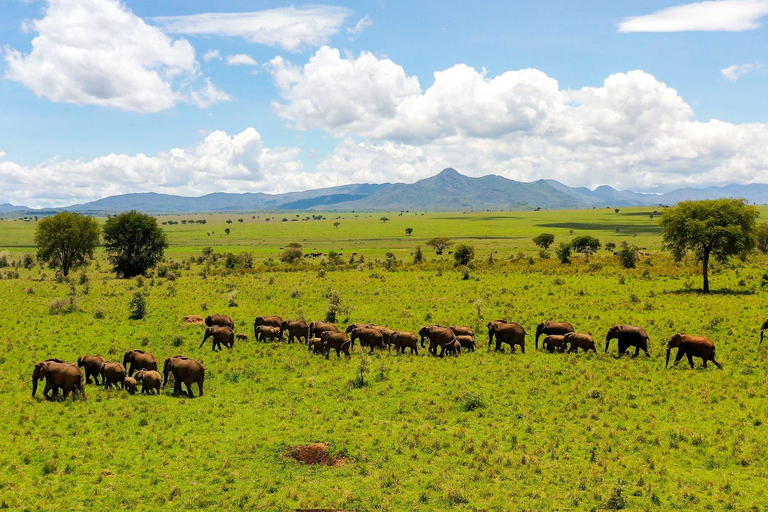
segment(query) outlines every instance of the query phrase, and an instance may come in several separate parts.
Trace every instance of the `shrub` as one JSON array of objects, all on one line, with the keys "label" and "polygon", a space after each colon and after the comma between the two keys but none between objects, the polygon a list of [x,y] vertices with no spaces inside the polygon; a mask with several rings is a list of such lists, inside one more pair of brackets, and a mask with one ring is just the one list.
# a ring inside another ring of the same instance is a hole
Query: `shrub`
[{"label": "shrub", "polygon": [[423,252],[421,248],[421,246],[417,246],[413,254],[413,262],[414,264],[418,264],[423,263],[424,259]]},{"label": "shrub", "polygon": [[236,307],[238,306],[237,299],[238,294],[237,290],[233,290],[229,293],[228,298],[228,306],[231,307]]},{"label": "shrub", "polygon": [[617,253],[620,262],[623,268],[635,268],[638,260],[639,254],[639,248],[624,241],[621,245],[621,247]]},{"label": "shrub", "polygon": [[571,245],[566,242],[562,242],[555,251],[558,258],[562,264],[567,264],[571,262]]},{"label": "shrub", "polygon": [[581,253],[584,253],[591,250],[592,254],[597,251],[602,247],[600,241],[596,238],[589,235],[583,235],[576,237],[572,240],[571,245],[574,251]]},{"label": "shrub", "polygon": [[760,252],[764,254],[768,254],[768,223],[763,223],[757,226],[756,233],[757,247]]},{"label": "shrub", "polygon": [[0,252],[0,268],[5,268],[10,266],[11,264],[10,259],[10,255],[8,251],[2,251],[4,252]]},{"label": "shrub", "polygon": [[543,249],[539,252],[539,257],[542,259],[550,259],[551,257],[550,253]]},{"label": "shrub", "polygon": [[147,308],[145,299],[141,292],[136,292],[133,297],[129,304],[129,318],[136,320],[145,318]]},{"label": "shrub", "polygon": [[303,256],[302,245],[298,243],[289,243],[285,248],[282,254],[280,260],[284,263],[294,264],[301,260]]},{"label": "shrub", "polygon": [[474,247],[470,245],[464,244],[460,244],[454,252],[454,257],[456,265],[460,265],[465,266],[474,259]]},{"label": "shrub", "polygon": [[484,400],[482,396],[473,392],[468,392],[461,395],[460,399],[461,406],[461,410],[465,412],[470,412],[479,409],[484,408],[486,405]]},{"label": "shrub", "polygon": [[342,260],[342,255],[334,250],[330,250],[327,257],[327,262],[332,265],[340,265],[343,263]]}]

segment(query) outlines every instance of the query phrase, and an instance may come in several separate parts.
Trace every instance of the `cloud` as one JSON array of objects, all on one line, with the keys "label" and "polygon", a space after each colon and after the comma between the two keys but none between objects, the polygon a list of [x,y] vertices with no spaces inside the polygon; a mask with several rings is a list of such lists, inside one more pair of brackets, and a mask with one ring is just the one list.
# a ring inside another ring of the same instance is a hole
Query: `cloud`
[{"label": "cloud", "polygon": [[3,184],[2,197],[4,201],[31,206],[62,206],[85,202],[112,195],[133,192],[153,192],[197,196],[213,192],[278,192],[311,188],[332,184],[343,178],[331,173],[319,177],[303,170],[298,147],[265,147],[259,133],[253,128],[248,128],[240,133],[231,135],[221,131],[211,132],[195,145],[187,148],[178,148],[152,156],[143,155],[111,154],[88,161],[74,160],[52,160],[33,166],[23,166],[3,159],[4,153],[0,151],[0,180]]},{"label": "cloud", "polygon": [[743,76],[757,70],[761,69],[762,65],[758,62],[739,65],[732,65],[728,67],[721,70],[721,73],[724,78],[730,81],[734,82]]},{"label": "cloud", "polygon": [[425,90],[395,62],[368,54],[342,57],[338,50],[323,47],[301,67],[278,57],[269,66],[282,100],[274,104],[277,113],[298,130],[319,129],[342,139],[341,143],[317,165],[320,172],[334,172],[353,181],[415,181],[450,165],[473,176],[494,173],[525,181],[554,177],[570,185],[593,186],[607,184],[626,189],[665,190],[673,187],[768,181],[768,125],[694,121],[694,111],[675,90],[644,71],[611,74],[600,86],[570,90],[561,88],[556,80],[535,69],[508,71],[494,77],[462,64],[435,73],[432,85]]},{"label": "cloud", "polygon": [[226,57],[226,61],[227,65],[232,66],[243,66],[241,65],[250,66],[256,66],[257,62],[250,56],[245,54],[236,54],[234,55],[230,55]]},{"label": "cloud", "polygon": [[373,21],[371,20],[369,16],[365,16],[358,21],[355,26],[347,29],[347,33],[356,34],[360,33],[366,28],[373,25]]},{"label": "cloud", "polygon": [[[158,29],[148,25],[120,2],[113,0],[49,0],[44,17],[26,24],[28,29],[39,33],[32,41],[32,51],[27,55],[6,46],[5,59],[7,64],[5,78],[22,83],[36,95],[57,102],[103,106],[138,112],[156,112],[170,108],[179,101],[191,101],[196,94],[191,85],[199,76],[194,48],[185,39],[173,40]],[[213,96],[220,100],[226,98],[225,94],[218,92]],[[210,82],[206,82],[206,89],[215,88]]]},{"label": "cloud", "polygon": [[168,33],[195,35],[208,35],[240,37],[250,42],[279,47],[289,51],[297,51],[307,47],[316,47],[326,43],[331,37],[339,32],[351,11],[341,7],[317,5],[301,7],[286,7],[260,11],[237,13],[209,13],[181,16],[157,17],[152,19]]},{"label": "cloud", "polygon": [[219,60],[223,59],[219,51],[220,50],[209,50],[202,57],[205,62],[207,62],[214,59]]},{"label": "cloud", "polygon": [[768,0],[711,0],[707,1],[680,5],[660,10],[652,14],[627,18],[618,25],[618,32],[669,32],[692,31],[742,31],[755,29],[761,26],[758,20],[768,14]]}]

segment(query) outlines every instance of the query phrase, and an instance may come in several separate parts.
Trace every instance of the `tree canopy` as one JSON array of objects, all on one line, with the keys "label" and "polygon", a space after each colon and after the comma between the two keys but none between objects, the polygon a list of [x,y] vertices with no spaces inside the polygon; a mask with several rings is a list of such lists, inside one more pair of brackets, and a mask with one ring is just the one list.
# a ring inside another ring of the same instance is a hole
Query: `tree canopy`
[{"label": "tree canopy", "polygon": [[717,200],[685,201],[667,210],[660,221],[664,247],[672,252],[676,259],[681,259],[691,251],[702,265],[703,285],[703,293],[710,291],[708,273],[710,258],[714,257],[717,261],[724,263],[733,255],[745,256],[756,247],[756,220],[759,214],[756,208],[747,204],[745,199],[719,199]]},{"label": "tree canopy", "polygon": [[105,222],[103,230],[106,252],[115,272],[119,277],[128,278],[141,275],[161,261],[168,244],[166,236],[155,217],[132,210],[110,218]]},{"label": "tree canopy", "polygon": [[457,265],[466,265],[474,259],[474,247],[470,245],[465,244],[461,244],[455,249],[454,254],[454,258]]},{"label": "tree canopy", "polygon": [[284,250],[281,256],[281,261],[285,263],[289,263],[293,264],[298,262],[303,258],[302,244],[293,242],[295,243],[289,243]]},{"label": "tree canopy", "polygon": [[99,227],[97,221],[90,217],[71,212],[61,212],[39,221],[36,229],[35,238],[39,259],[45,262],[52,268],[61,270],[64,276],[68,276],[70,270],[86,265],[92,257],[99,240]]},{"label": "tree canopy", "polygon": [[589,250],[594,253],[599,250],[601,246],[601,242],[595,237],[588,235],[583,235],[576,237],[572,240],[571,245],[576,252],[582,253]]},{"label": "tree canopy", "polygon": [[546,250],[554,243],[555,237],[553,234],[547,233],[543,233],[533,238],[533,242],[539,247]]},{"label": "tree canopy", "polygon": [[435,237],[425,242],[425,245],[435,248],[436,254],[441,255],[446,248],[454,244],[450,239],[443,237]]}]

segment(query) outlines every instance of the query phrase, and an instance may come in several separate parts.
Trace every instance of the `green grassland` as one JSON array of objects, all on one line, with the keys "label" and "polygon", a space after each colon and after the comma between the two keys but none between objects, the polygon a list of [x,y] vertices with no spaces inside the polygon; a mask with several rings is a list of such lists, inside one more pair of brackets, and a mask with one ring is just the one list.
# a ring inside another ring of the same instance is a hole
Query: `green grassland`
[{"label": "green grassland", "polygon": [[[325,220],[291,221],[297,214],[226,214],[160,217],[159,221],[206,218],[207,224],[165,225],[171,245],[166,256],[177,278],[115,279],[100,250],[84,282],[77,271],[69,282],[58,282],[49,268],[0,269],[0,344],[0,506],[27,509],[259,509],[436,510],[597,508],[690,509],[761,509],[768,500],[768,401],[765,375],[767,346],[757,347],[759,326],[768,314],[768,286],[761,286],[768,262],[763,255],[713,268],[711,296],[698,294],[699,272],[693,260],[676,263],[663,251],[653,208],[636,209],[450,214],[324,214]],[[341,322],[372,322],[410,331],[431,323],[479,326],[480,350],[456,358],[364,353],[356,346],[351,360],[313,356],[304,346],[250,341],[216,354],[201,344],[202,328],[182,325],[183,315],[219,312],[235,317],[237,330],[252,335],[252,319],[260,314],[323,319],[331,290],[342,298]],[[205,397],[139,396],[87,386],[88,400],[53,403],[31,398],[30,376],[35,362],[52,356],[74,361],[79,355],[98,353],[113,361],[132,348],[148,349],[160,359],[181,353],[202,360],[207,368]],[[533,333],[539,320],[571,320],[578,330],[594,334],[599,354],[550,354],[535,350],[530,335],[525,354],[489,351],[482,324],[497,317],[517,321]],[[626,240],[647,251],[636,269],[623,270],[606,250],[586,262],[579,255],[570,266],[540,258],[530,238],[544,231],[556,234],[556,243],[586,233],[616,243]],[[707,335],[715,342],[723,369],[664,368],[664,347],[670,335],[680,331]],[[610,354],[603,354],[605,330],[616,322],[645,325],[651,337],[651,358],[615,358],[615,340]],[[466,280],[447,253],[439,258],[428,250],[426,264],[409,265],[412,249],[435,235],[475,245],[477,259]],[[32,251],[35,221],[0,220],[0,248],[15,260]],[[339,467],[307,466],[285,457],[287,445],[328,442],[333,453],[349,460]],[[293,269],[279,263],[280,247],[299,241],[307,252],[342,251],[345,264],[334,268],[314,259]],[[223,264],[193,261],[207,245],[217,252],[253,252],[253,269],[226,269]],[[149,313],[143,320],[128,319],[128,303],[136,291],[145,294]],[[51,315],[50,305],[57,300],[74,301],[75,312]],[[390,250],[402,263],[390,272],[379,263]],[[346,264],[353,251],[365,256],[365,263]],[[362,367],[365,384],[355,383]]]}]

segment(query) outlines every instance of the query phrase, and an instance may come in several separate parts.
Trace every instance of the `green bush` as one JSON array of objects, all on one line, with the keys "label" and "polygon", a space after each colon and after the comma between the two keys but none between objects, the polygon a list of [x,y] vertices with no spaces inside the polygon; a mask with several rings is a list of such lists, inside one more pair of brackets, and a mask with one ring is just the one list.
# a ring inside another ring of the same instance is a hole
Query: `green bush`
[{"label": "green bush", "polygon": [[144,318],[147,312],[146,301],[142,293],[140,292],[136,292],[131,300],[129,304],[129,318],[136,320]]}]

